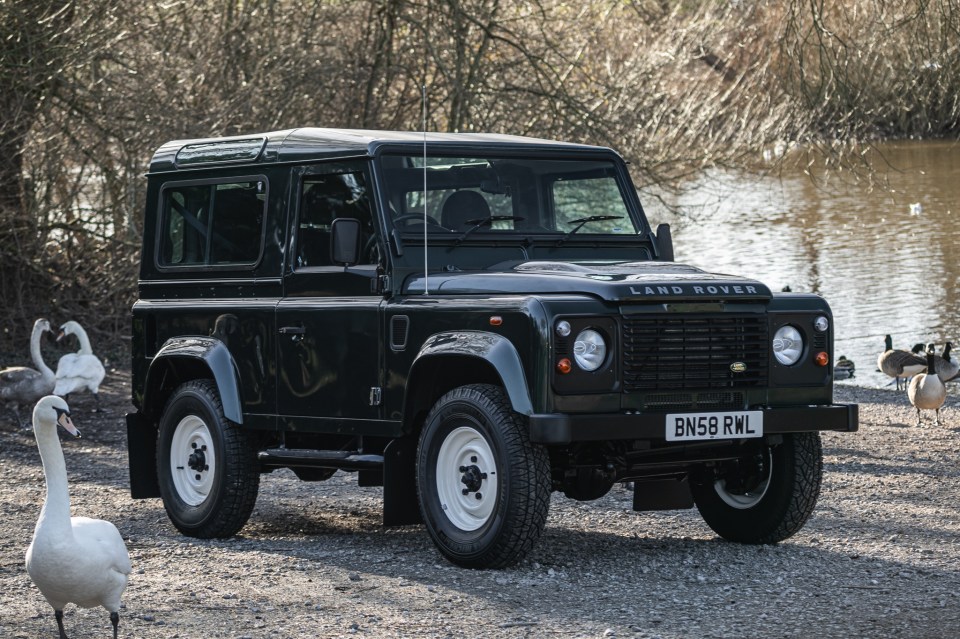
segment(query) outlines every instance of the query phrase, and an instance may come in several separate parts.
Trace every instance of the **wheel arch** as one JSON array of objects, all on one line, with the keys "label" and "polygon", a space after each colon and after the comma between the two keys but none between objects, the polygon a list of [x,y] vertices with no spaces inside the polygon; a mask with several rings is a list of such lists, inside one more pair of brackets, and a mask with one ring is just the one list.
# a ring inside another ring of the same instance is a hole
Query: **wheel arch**
[{"label": "wheel arch", "polygon": [[434,403],[446,393],[454,388],[468,384],[487,383],[503,387],[514,411],[524,415],[533,415],[533,406],[522,363],[514,345],[504,336],[482,331],[441,332],[428,338],[414,360],[408,376],[404,400],[403,423],[408,432],[414,432]]},{"label": "wheel arch", "polygon": [[437,401],[454,388],[470,384],[486,383],[503,387],[515,412],[527,415],[534,413],[521,361],[513,344],[500,335],[479,331],[458,331],[435,334],[426,341],[413,362],[407,379],[403,410],[403,423],[407,436],[394,440],[385,458],[384,481],[384,525],[416,524],[421,522],[415,483],[415,461],[416,443],[426,416]]},{"label": "wheel arch", "polygon": [[175,389],[185,382],[203,378],[212,378],[216,384],[226,418],[237,424],[243,423],[239,376],[234,359],[224,343],[212,337],[179,337],[168,340],[155,355],[150,365],[145,379],[142,412],[154,419],[158,419],[164,405]]}]

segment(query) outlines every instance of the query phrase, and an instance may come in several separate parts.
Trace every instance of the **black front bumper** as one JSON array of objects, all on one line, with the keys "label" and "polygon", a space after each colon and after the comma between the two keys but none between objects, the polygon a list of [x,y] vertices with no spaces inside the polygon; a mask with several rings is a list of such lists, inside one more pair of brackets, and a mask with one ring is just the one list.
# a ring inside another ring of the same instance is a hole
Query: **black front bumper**
[{"label": "black front bumper", "polygon": [[[534,414],[529,417],[530,437],[532,442],[544,444],[565,444],[581,441],[631,440],[666,440],[666,411],[625,414]],[[771,407],[758,407],[753,409],[763,411],[763,435],[815,431],[834,431],[853,432],[858,430],[858,404],[844,405],[826,405]]]}]

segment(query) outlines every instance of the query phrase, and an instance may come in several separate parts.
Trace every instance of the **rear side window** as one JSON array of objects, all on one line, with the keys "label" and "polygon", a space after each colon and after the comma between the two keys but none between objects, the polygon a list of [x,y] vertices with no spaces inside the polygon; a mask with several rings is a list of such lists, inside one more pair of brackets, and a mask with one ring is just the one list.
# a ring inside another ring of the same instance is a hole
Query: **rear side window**
[{"label": "rear side window", "polygon": [[162,190],[160,241],[157,263],[165,267],[190,266],[252,265],[260,260],[267,195],[267,184],[265,178],[211,183],[170,184]]}]

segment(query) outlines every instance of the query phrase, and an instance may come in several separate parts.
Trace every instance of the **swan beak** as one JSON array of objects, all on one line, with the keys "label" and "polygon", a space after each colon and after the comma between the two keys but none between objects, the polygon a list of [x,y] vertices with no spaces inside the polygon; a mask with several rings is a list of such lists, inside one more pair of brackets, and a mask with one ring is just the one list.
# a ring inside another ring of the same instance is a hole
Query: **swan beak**
[{"label": "swan beak", "polygon": [[77,428],[74,425],[68,412],[60,412],[58,418],[57,423],[64,428],[67,432],[75,437],[80,438],[81,434]]},{"label": "swan beak", "polygon": [[60,330],[55,340],[55,341],[59,343],[66,335],[64,331]]}]

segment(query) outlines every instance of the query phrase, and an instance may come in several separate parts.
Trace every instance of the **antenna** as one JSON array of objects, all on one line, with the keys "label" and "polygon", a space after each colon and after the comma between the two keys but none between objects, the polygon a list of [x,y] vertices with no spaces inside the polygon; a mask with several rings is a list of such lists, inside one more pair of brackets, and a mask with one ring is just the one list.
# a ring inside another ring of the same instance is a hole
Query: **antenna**
[{"label": "antenna", "polygon": [[428,214],[427,201],[427,134],[426,130],[427,104],[426,84],[422,84],[422,108],[423,112],[422,117],[423,147],[423,222],[424,244],[424,294],[429,296],[428,261],[428,227],[427,220]]}]

